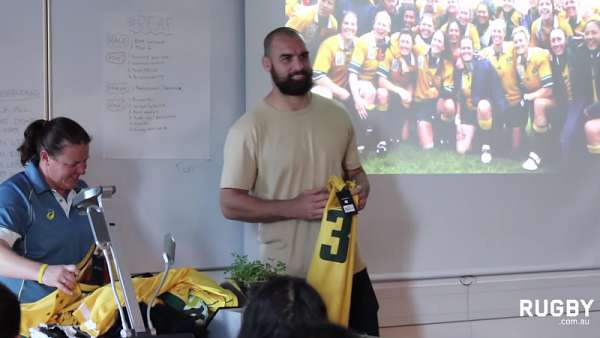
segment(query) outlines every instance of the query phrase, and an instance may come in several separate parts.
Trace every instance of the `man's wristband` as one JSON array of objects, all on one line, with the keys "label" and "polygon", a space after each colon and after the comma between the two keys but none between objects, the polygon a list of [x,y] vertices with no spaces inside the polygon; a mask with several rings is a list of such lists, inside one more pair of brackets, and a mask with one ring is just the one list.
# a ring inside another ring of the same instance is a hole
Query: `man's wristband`
[{"label": "man's wristband", "polygon": [[39,269],[37,281],[38,283],[43,284],[43,276],[48,267],[48,264],[42,264]]}]

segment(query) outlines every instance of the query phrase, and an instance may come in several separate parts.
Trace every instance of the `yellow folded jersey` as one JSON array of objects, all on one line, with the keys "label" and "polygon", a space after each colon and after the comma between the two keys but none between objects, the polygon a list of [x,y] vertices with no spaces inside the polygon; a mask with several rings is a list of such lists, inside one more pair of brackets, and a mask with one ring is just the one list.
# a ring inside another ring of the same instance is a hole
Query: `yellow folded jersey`
[{"label": "yellow folded jersey", "polygon": [[[81,330],[91,336],[96,337],[107,332],[115,322],[117,315],[117,306],[110,285],[106,285],[101,287],[78,284],[71,296],[57,290],[36,302],[21,305],[22,314],[20,332],[22,336],[29,337],[29,329],[37,327],[43,324],[56,324],[64,326],[79,326]],[[222,307],[238,307],[238,299],[231,291],[221,288],[214,280],[200,272],[190,268],[181,268],[169,270],[165,283],[161,289],[160,294],[168,292],[185,302],[193,296],[203,300],[208,306],[211,313]],[[162,273],[155,276],[146,278],[139,277],[133,279],[133,286],[138,302],[148,303],[151,299],[160,282]],[[124,304],[120,284],[116,284],[122,307]]]}]

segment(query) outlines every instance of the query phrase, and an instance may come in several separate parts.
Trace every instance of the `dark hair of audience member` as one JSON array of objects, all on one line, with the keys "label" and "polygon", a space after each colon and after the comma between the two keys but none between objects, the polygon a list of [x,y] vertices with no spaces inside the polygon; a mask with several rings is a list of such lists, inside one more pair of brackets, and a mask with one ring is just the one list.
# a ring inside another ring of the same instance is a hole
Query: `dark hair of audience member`
[{"label": "dark hair of audience member", "polygon": [[292,333],[291,338],[359,338],[359,336],[353,333],[347,329],[341,326],[337,325],[333,323],[325,322],[320,322],[318,323],[310,323],[299,327]]},{"label": "dark hair of audience member", "polygon": [[28,161],[35,160],[39,160],[39,154],[41,149],[45,149],[50,156],[59,156],[66,145],[77,145],[88,144],[91,142],[91,138],[87,132],[76,122],[66,117],[58,117],[51,120],[46,120],[40,119],[32,122],[24,131],[24,140],[17,150],[20,154],[21,165],[25,165]]},{"label": "dark hair of audience member", "polygon": [[327,321],[326,307],[319,294],[303,279],[289,276],[279,276],[268,281],[251,297],[243,315],[241,328],[238,338],[289,338],[297,327],[307,323]]},{"label": "dark hair of audience member", "polygon": [[0,282],[0,338],[13,338],[18,337],[19,333],[21,312],[19,302],[15,294],[2,284]]}]

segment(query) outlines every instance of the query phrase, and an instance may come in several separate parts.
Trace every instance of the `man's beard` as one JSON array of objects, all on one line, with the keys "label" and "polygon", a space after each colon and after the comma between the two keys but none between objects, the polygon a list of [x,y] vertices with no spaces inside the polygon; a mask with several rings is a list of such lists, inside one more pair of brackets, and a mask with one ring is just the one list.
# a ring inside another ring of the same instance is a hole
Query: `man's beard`
[{"label": "man's beard", "polygon": [[[308,93],[311,89],[313,85],[312,74],[312,69],[300,71],[290,75],[283,79],[279,77],[273,68],[271,68],[271,76],[274,83],[282,94],[286,95],[295,96],[302,96]],[[299,74],[303,74],[305,79],[297,80],[292,79],[292,77]]]}]

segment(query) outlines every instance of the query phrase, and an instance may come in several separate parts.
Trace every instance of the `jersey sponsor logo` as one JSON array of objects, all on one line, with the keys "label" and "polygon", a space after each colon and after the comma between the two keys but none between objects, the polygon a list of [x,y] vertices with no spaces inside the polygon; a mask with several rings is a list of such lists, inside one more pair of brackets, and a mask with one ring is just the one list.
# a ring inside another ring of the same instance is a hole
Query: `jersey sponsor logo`
[{"label": "jersey sponsor logo", "polygon": [[398,71],[400,67],[400,63],[398,59],[394,58],[392,61],[392,63],[391,70],[395,72],[397,72]]},{"label": "jersey sponsor logo", "polygon": [[46,214],[46,218],[51,221],[55,219],[56,214],[54,210],[50,209],[49,209]]},{"label": "jersey sponsor logo", "polygon": [[377,48],[373,47],[369,47],[367,55],[367,57],[369,60],[373,60],[377,58]]},{"label": "jersey sponsor logo", "polygon": [[345,54],[343,51],[339,51],[335,53],[335,65],[338,66],[342,66],[344,65],[346,60],[345,59]]}]

